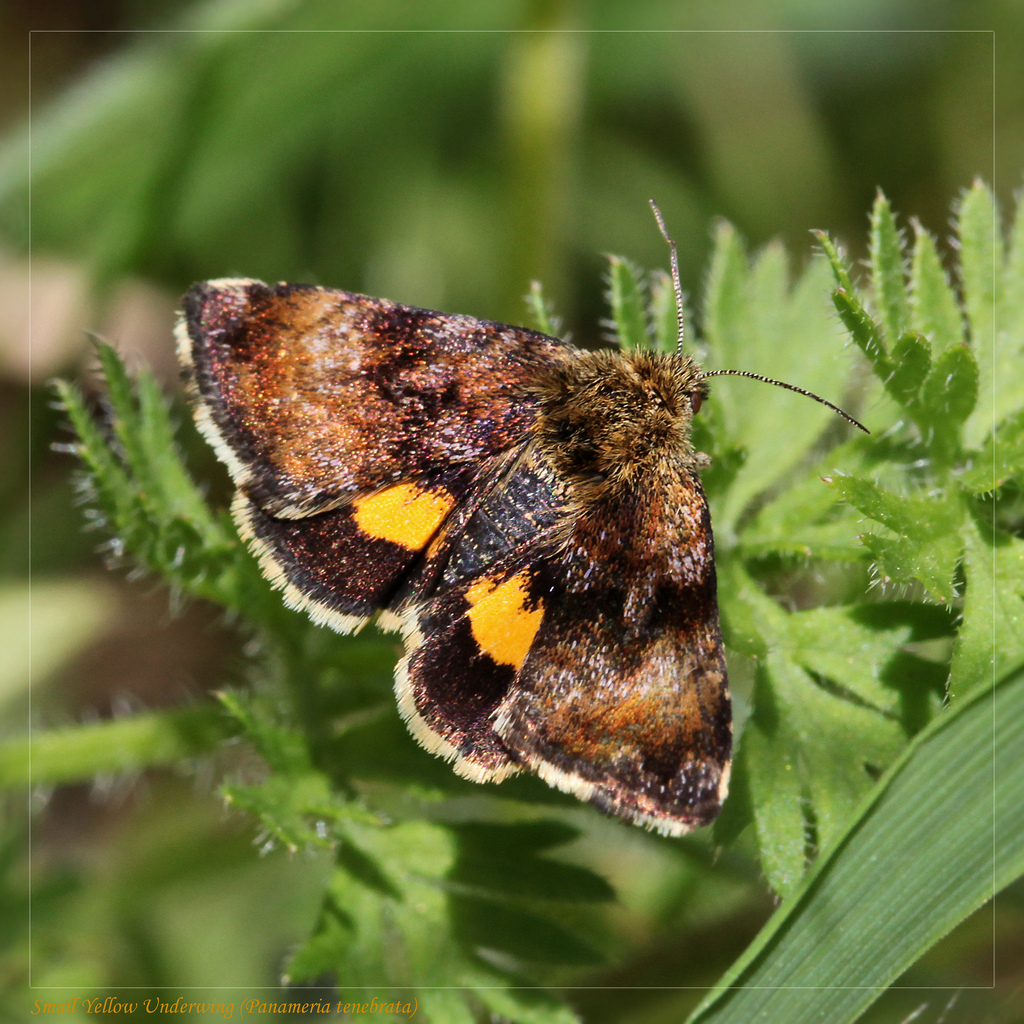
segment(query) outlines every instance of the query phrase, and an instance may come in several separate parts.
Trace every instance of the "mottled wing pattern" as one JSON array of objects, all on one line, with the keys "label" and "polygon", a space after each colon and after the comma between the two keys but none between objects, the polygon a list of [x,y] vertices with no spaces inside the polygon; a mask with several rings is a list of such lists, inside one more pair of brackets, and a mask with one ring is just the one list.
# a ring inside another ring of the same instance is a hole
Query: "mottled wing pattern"
[{"label": "mottled wing pattern", "polygon": [[536,411],[523,401],[523,386],[539,364],[565,359],[567,348],[558,340],[520,328],[403,306],[384,300],[311,286],[227,280],[195,285],[186,296],[178,350],[201,406],[204,427],[237,482],[264,511],[280,517],[299,517],[343,503],[351,495],[426,475],[453,464],[472,462],[501,451],[522,437]]},{"label": "mottled wing pattern", "polygon": [[419,577],[410,581],[408,594],[398,597],[394,624],[404,632],[408,654],[397,667],[396,686],[399,708],[417,740],[430,751],[453,761],[456,772],[477,781],[498,781],[519,769],[519,758],[494,730],[494,715],[509,692],[547,612],[544,603],[532,593],[535,568],[551,558],[570,521],[567,486],[538,460],[529,444],[503,467],[504,473],[482,492],[476,504],[448,523]]},{"label": "mottled wing pattern", "polygon": [[476,514],[492,524],[520,521],[515,509],[528,494],[535,526],[528,540],[515,541],[490,525],[482,532],[505,551],[487,563],[479,563],[472,522],[448,554],[448,573],[434,596],[407,612],[405,630],[410,651],[400,666],[397,686],[401,709],[416,737],[432,751],[454,760],[457,772],[479,781],[498,781],[524,765],[548,782],[621,817],[677,835],[712,820],[726,795],[731,748],[731,715],[719,626],[707,505],[697,477],[686,472],[668,484],[651,480],[644,492],[618,497],[592,515],[566,515],[567,486],[535,463],[525,462]]},{"label": "mottled wing pattern", "polygon": [[[672,834],[683,834],[715,817],[727,792],[731,747],[731,717],[725,662],[719,627],[709,513],[698,477],[686,471],[675,478],[651,479],[643,491],[618,497],[604,515],[579,518],[570,541],[557,560],[536,565],[530,592],[547,607],[531,649],[495,716],[495,731],[520,760],[550,783],[621,817]],[[604,528],[609,521],[617,523],[612,534]]]},{"label": "mottled wing pattern", "polygon": [[233,509],[243,535],[254,547],[269,578],[284,590],[287,602],[344,631],[355,629],[388,601],[453,509],[461,506],[493,456],[521,441],[535,416],[535,403],[524,387],[538,366],[567,358],[568,348],[555,339],[515,327],[406,307],[383,300],[311,286],[224,280],[195,285],[186,296],[178,336],[179,355],[201,430],[214,446],[239,488]]}]

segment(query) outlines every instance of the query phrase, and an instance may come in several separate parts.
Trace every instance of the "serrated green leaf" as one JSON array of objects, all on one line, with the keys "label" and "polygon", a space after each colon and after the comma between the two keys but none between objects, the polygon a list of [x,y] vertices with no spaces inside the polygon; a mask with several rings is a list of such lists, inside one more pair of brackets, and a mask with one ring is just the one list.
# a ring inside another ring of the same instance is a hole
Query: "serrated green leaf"
[{"label": "serrated green leaf", "polygon": [[978,365],[971,350],[966,345],[958,345],[943,352],[938,358],[921,391],[922,410],[931,421],[957,426],[966,420],[975,407],[978,396]]},{"label": "serrated green leaf", "polygon": [[[374,995],[383,1002],[417,996],[421,1013],[437,1024],[463,1019],[467,998],[490,993],[484,1001],[514,1010],[509,1020],[541,1024],[572,1022],[573,1016],[553,997],[540,992],[522,998],[504,987],[504,978],[484,968],[472,949],[481,932],[492,950],[511,943],[530,960],[531,948],[543,948],[544,954],[576,962],[586,946],[575,935],[537,915],[502,902],[475,899],[452,891],[448,878],[456,862],[456,845],[448,828],[412,821],[389,827],[346,826],[349,838],[340,851],[313,937],[291,959],[288,969],[289,981],[309,980],[330,972],[338,976],[343,1001],[350,990],[364,1000]],[[426,998],[426,991],[450,991],[445,999]]]},{"label": "serrated green leaf", "polygon": [[99,428],[78,389],[64,381],[57,381],[56,390],[77,437],[76,453],[82,460],[90,474],[90,481],[96,492],[98,501],[106,515],[111,529],[117,533],[126,532],[138,507],[137,497],[121,465],[111,449],[108,439]]},{"label": "serrated green leaf", "polygon": [[226,800],[251,814],[261,822],[267,838],[292,850],[308,847],[333,847],[337,841],[339,826],[353,822],[378,823],[377,816],[361,806],[334,793],[329,778],[312,766],[309,737],[287,720],[284,708],[264,693],[227,692],[218,695],[223,706],[266,762],[271,771],[259,785],[226,784],[221,789]]},{"label": "serrated green leaf", "polygon": [[800,768],[809,802],[813,809],[817,851],[827,850],[838,838],[855,812],[858,804],[873,785],[879,771],[889,766],[906,744],[906,736],[896,721],[880,716],[875,710],[852,703],[813,684],[802,674],[787,677],[787,685],[782,688],[782,700],[791,701],[792,718],[801,724],[798,734],[801,744]]},{"label": "serrated green leaf", "polygon": [[892,713],[896,712],[900,697],[899,692],[883,684],[882,680],[887,662],[910,637],[912,631],[909,624],[899,624],[887,629],[869,627],[856,619],[849,608],[821,607],[793,613],[788,617],[788,628],[794,659],[805,668],[824,677],[850,691],[877,709]]},{"label": "serrated green leaf", "polygon": [[[872,708],[827,691],[809,676],[803,665],[825,663],[821,640],[810,643],[811,621],[786,614],[765,595],[747,594],[756,626],[768,642],[767,656],[757,669],[754,710],[741,739],[762,865],[774,889],[783,894],[794,888],[814,847],[824,848],[839,834],[859,800],[872,784],[869,766],[876,772],[890,763],[906,740],[898,724]],[[895,634],[857,650],[856,658],[873,657],[877,663],[868,670],[878,674],[906,634]],[[829,659],[826,667],[859,682],[840,657]],[[843,624],[851,650],[864,631],[852,622]]]},{"label": "serrated green leaf", "polygon": [[[858,519],[848,506],[835,500],[835,494],[823,481],[819,473],[815,472],[799,480],[769,501],[749,520],[745,522],[738,538],[744,556],[755,558],[770,554],[808,559],[812,558],[850,562],[863,561],[864,553],[858,538],[860,531]],[[846,450],[835,449],[828,457],[830,466],[847,462]]]},{"label": "serrated green leaf", "polygon": [[781,895],[791,892],[799,883],[807,864],[806,823],[804,813],[804,794],[794,751],[794,739],[784,720],[775,712],[766,712],[767,697],[756,699],[754,714],[747,722],[742,735],[739,755],[748,781],[761,867],[773,891]]},{"label": "serrated green leaf", "polygon": [[237,607],[233,598],[246,565],[254,576],[259,573],[237,544],[233,530],[214,517],[185,469],[174,441],[167,405],[150,373],[143,371],[136,385],[113,348],[100,342],[97,349],[108,386],[106,423],[111,435],[98,427],[76,388],[58,381],[57,390],[78,437],[76,450],[86,466],[94,498],[118,549],[128,551],[147,569],[158,571],[184,592]]},{"label": "serrated green leaf", "polygon": [[1017,675],[958,704],[926,729],[882,778],[831,850],[814,865],[807,878],[689,1019],[689,1024],[744,1024],[755,1019],[787,1021],[827,1020],[832,1024],[852,1024],[881,992],[941,937],[999,890],[1024,873],[1024,806],[1018,796],[1024,789],[1024,676]]},{"label": "serrated green leaf", "polygon": [[825,480],[837,494],[871,519],[884,525],[895,533],[922,540],[949,533],[957,528],[961,516],[960,507],[947,496],[925,497],[898,495],[870,481],[855,476],[837,474]]},{"label": "serrated green leaf", "polygon": [[136,382],[139,411],[139,428],[145,465],[144,472],[152,483],[153,493],[162,506],[173,516],[190,523],[208,544],[224,543],[227,538],[212,514],[203,496],[185,468],[176,443],[166,400],[155,377],[147,368],[139,372]]},{"label": "serrated green leaf", "polygon": [[854,294],[838,288],[833,294],[833,302],[842,322],[854,340],[868,359],[877,377],[885,384],[890,378],[895,369],[895,365],[889,356],[884,342],[874,322]]},{"label": "serrated green leaf", "polygon": [[996,415],[1001,419],[1007,409],[1017,409],[1024,403],[1024,374],[1016,374],[1004,378],[1002,371],[1020,366],[1021,354],[1024,349],[1024,203],[1017,203],[1014,220],[1008,236],[1008,250],[1003,270],[998,321],[1000,331],[997,352],[1000,370],[996,380]]},{"label": "serrated green leaf", "polygon": [[215,544],[227,541],[199,492],[182,464],[171,425],[166,401],[153,374],[144,366],[133,379],[115,348],[104,342],[97,342],[96,348],[107,390],[110,424],[117,439],[140,506],[148,510],[148,517],[155,522],[177,519],[187,521],[203,539]]},{"label": "serrated green leaf", "polygon": [[903,240],[896,226],[894,217],[889,203],[882,193],[877,193],[872,212],[869,248],[874,298],[878,307],[886,338],[894,342],[905,330],[909,321],[909,309],[903,251]]},{"label": "serrated green leaf", "polygon": [[[747,270],[742,252],[727,231],[720,236],[724,252],[718,259],[717,293],[708,291],[716,308],[715,321],[707,323],[715,364],[756,372],[794,384],[818,394],[838,396],[844,386],[847,368],[839,330],[825,300],[825,283],[830,273],[823,259],[814,259],[790,289],[786,253],[778,246],[766,246]],[[711,501],[717,535],[727,538],[752,499],[776,481],[784,480],[828,424],[830,413],[823,407],[780,388],[728,376],[715,379],[713,396],[723,410],[724,433],[715,438],[720,447],[740,446],[747,454],[722,501],[713,491]]]},{"label": "serrated green leaf", "polygon": [[859,540],[859,530],[855,523],[849,520],[838,520],[829,523],[813,524],[802,524],[790,534],[768,538],[753,534],[743,540],[743,556],[755,559],[773,556],[805,562],[813,560],[820,560],[839,563],[856,563],[865,561],[865,552]]},{"label": "serrated green leaf", "polygon": [[312,769],[309,752],[303,735],[293,726],[282,718],[282,710],[274,705],[264,694],[229,691],[218,693],[218,698],[225,709],[242,726],[260,754],[274,770],[286,774],[303,775]]},{"label": "serrated green leaf", "polygon": [[[343,803],[333,798],[328,781],[321,773],[311,771],[306,773],[272,774],[259,786],[225,784],[221,791],[227,803],[246,812],[260,821],[267,839],[293,852],[308,848],[331,848],[334,838],[326,825],[350,816]],[[353,817],[373,820],[369,814],[354,811]]]},{"label": "serrated green leaf", "polygon": [[[998,641],[994,653],[994,674],[997,679],[1017,670],[1024,660],[1024,541],[998,534],[994,546],[994,597],[991,614],[995,617],[991,636]],[[968,613],[975,621],[974,629],[980,631],[978,624],[984,622],[985,612],[982,607],[988,596],[985,579],[975,567],[978,576],[975,588],[977,600],[973,607],[967,607],[964,612],[966,624]],[[984,547],[974,550],[973,567],[990,552]],[[973,565],[967,565],[967,572],[971,571]],[[993,568],[993,562],[988,562],[989,569]]]},{"label": "serrated green leaf", "polygon": [[134,386],[122,361],[111,345],[101,341],[96,344],[96,352],[101,367],[111,414],[109,420],[121,445],[127,466],[143,485],[152,483],[148,476],[148,461],[145,457],[140,426],[140,419]]},{"label": "serrated green leaf", "polygon": [[[799,646],[807,639],[801,621],[794,626],[791,615],[779,620],[786,638],[770,652],[768,660],[769,677],[780,712],[791,731],[792,752],[796,757],[802,794],[812,812],[818,849],[827,847],[845,825],[861,797],[869,790],[873,780],[866,766],[879,770],[889,765],[906,741],[897,723],[881,716],[877,711],[850,702],[817,686],[800,667],[804,662],[821,662],[820,651]],[[886,646],[892,654],[895,646],[882,642],[869,651],[884,664]],[[834,669],[840,667],[834,658],[827,667]]]},{"label": "serrated green leaf", "polygon": [[[676,299],[671,276],[663,271],[653,271],[650,276],[650,298],[648,314],[652,326],[655,350],[670,354],[676,351],[679,343],[679,326]],[[684,343],[692,347],[693,342],[692,319],[684,307]]]},{"label": "serrated green leaf", "polygon": [[737,552],[733,551],[729,555],[716,557],[718,580],[718,589],[723,635],[728,647],[748,657],[757,658],[765,656],[767,652],[767,644],[759,629],[753,606],[760,597],[760,592],[745,571]]},{"label": "serrated green leaf", "polygon": [[885,384],[890,394],[905,407],[912,407],[917,399],[919,390],[926,379],[931,368],[931,357],[930,346],[924,336],[911,332],[907,332],[899,337],[892,349],[891,358],[894,365],[893,370]]},{"label": "serrated green leaf", "polygon": [[818,240],[828,261],[839,289],[850,295],[854,294],[854,289],[846,262],[844,253],[835,245],[826,232],[818,230],[812,232]]},{"label": "serrated green leaf", "polygon": [[963,341],[963,322],[956,296],[939,259],[934,239],[916,220],[914,224],[915,238],[911,274],[911,327],[931,340],[937,354]]},{"label": "serrated green leaf", "polygon": [[[968,445],[977,445],[991,428],[994,420],[998,421],[1010,409],[1000,399],[1000,380],[1014,380],[1014,356],[1020,352],[1021,339],[1007,346],[996,346],[995,323],[1001,283],[1002,248],[996,223],[997,214],[993,195],[983,183],[976,181],[961,200],[957,213],[957,232],[960,248],[960,277],[972,348],[978,367],[978,393],[984,396],[983,407],[965,431]],[[990,396],[996,396],[996,407],[992,409]]]},{"label": "serrated green leaf", "polygon": [[623,258],[610,254],[609,262],[607,298],[611,310],[619,347],[626,352],[649,348],[650,343],[645,312],[645,305],[638,272]]},{"label": "serrated green leaf", "polygon": [[868,532],[862,536],[862,542],[871,555],[882,583],[907,584],[917,579],[941,602],[951,602],[956,595],[953,579],[961,548],[960,541],[955,533],[925,539],[904,535],[889,538]]},{"label": "serrated green leaf", "polygon": [[553,308],[544,297],[541,283],[533,280],[525,300],[538,331],[553,337],[560,337],[561,322],[554,314]]},{"label": "serrated green leaf", "polygon": [[750,267],[749,286],[749,307],[754,319],[763,330],[759,332],[761,348],[774,348],[773,342],[777,340],[777,334],[781,327],[781,308],[789,290],[790,276],[788,254],[779,241],[768,244],[755,254]]},{"label": "serrated green leaf", "polygon": [[979,367],[979,402],[965,432],[969,442],[976,444],[984,437],[990,434],[993,427],[1024,406],[1024,374],[1019,372],[1024,359],[1024,204],[1018,203],[1014,224],[1009,235],[1009,248],[1003,263],[996,292],[995,323],[999,333],[994,342],[993,369],[990,377],[985,373],[984,366]]},{"label": "serrated green leaf", "polygon": [[704,312],[704,334],[709,347],[709,354],[715,358],[714,368],[730,366],[738,351],[742,351],[744,339],[750,336],[751,329],[746,298],[747,283],[749,275],[743,244],[734,228],[726,222],[719,222],[715,231],[712,259],[705,286],[703,306]]},{"label": "serrated green leaf", "polygon": [[981,360],[983,353],[991,350],[994,329],[993,316],[999,278],[1000,251],[994,198],[989,188],[980,181],[975,181],[960,203],[957,215],[957,233],[960,244],[961,279],[972,342]]},{"label": "serrated green leaf", "polygon": [[291,982],[313,979],[329,971],[338,973],[343,992],[364,989],[385,998],[393,992],[428,986],[460,985],[462,972],[466,967],[448,925],[447,899],[441,881],[455,859],[453,840],[444,828],[423,822],[407,822],[388,828],[350,828],[351,842],[360,859],[367,857],[386,882],[382,884],[345,865],[352,857],[340,859],[328,887],[324,910],[313,936],[292,958],[287,970]]},{"label": "serrated green leaf", "polygon": [[1024,661],[1024,542],[1006,535],[997,535],[995,543],[984,540],[973,521],[964,527],[966,592],[964,598],[963,621],[955,642],[949,681],[949,692],[952,698],[960,697],[977,687],[1016,671]]},{"label": "serrated green leaf", "polygon": [[1024,477],[1024,410],[1019,410],[1007,418],[986,440],[980,451],[972,454],[967,468],[959,480],[960,486],[970,493],[983,494],[996,490],[1012,479]]}]

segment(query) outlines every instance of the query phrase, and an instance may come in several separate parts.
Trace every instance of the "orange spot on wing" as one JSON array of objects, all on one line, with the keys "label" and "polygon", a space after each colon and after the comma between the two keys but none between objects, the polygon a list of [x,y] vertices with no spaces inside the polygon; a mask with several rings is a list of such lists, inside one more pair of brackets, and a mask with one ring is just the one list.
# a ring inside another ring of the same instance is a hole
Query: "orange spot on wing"
[{"label": "orange spot on wing", "polygon": [[440,551],[446,539],[446,531],[439,531],[434,537],[427,549],[425,556],[427,560],[431,560],[435,558]]},{"label": "orange spot on wing", "polygon": [[542,601],[533,609],[527,607],[529,579],[526,573],[522,572],[496,586],[492,580],[484,579],[472,585],[466,592],[466,600],[471,606],[467,614],[470,621],[473,636],[482,651],[499,664],[509,665],[518,670],[524,661],[542,620],[544,608]]},{"label": "orange spot on wing", "polygon": [[428,542],[455,504],[452,498],[444,493],[423,490],[413,483],[402,483],[368,496],[357,499],[353,504],[353,517],[360,530],[370,537],[390,541],[410,550],[420,550]]}]

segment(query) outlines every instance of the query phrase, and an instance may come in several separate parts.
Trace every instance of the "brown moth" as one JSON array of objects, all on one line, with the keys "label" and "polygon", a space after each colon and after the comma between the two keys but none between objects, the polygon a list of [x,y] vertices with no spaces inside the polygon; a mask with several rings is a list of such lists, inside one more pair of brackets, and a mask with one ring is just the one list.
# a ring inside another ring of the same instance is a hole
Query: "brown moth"
[{"label": "brown moth", "polygon": [[[698,472],[710,461],[692,448],[690,423],[708,394],[708,376],[684,353],[585,351],[535,331],[313,286],[218,279],[190,289],[177,332],[180,358],[199,427],[227,466],[237,487],[232,511],[242,535],[287,603],[343,633],[358,630],[376,615],[382,628],[401,631],[407,652],[395,672],[398,706],[416,740],[468,779],[496,782],[524,769],[622,819],[677,836],[714,819],[727,793],[732,743],[730,700],[718,614],[711,520]],[[675,246],[670,241],[678,309],[682,308]]]}]

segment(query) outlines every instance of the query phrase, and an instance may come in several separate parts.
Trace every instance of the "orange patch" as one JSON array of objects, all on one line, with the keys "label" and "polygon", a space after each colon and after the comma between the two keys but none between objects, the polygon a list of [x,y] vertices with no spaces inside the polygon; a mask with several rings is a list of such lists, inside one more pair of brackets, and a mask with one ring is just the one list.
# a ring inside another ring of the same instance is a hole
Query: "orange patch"
[{"label": "orange patch", "polygon": [[371,537],[392,542],[409,550],[418,551],[428,542],[455,504],[452,498],[442,492],[432,492],[423,490],[413,483],[403,483],[356,500],[353,504],[353,518],[361,531]]},{"label": "orange patch", "polygon": [[425,556],[428,561],[434,559],[440,551],[444,543],[446,536],[446,531],[439,531],[434,537],[427,549]]},{"label": "orange patch", "polygon": [[518,670],[524,661],[543,618],[544,604],[538,601],[536,609],[527,609],[529,580],[524,571],[496,586],[491,580],[485,579],[474,584],[466,591],[466,600],[471,606],[467,614],[470,621],[473,636],[482,651],[487,654],[497,663],[511,666]]}]

